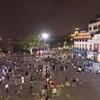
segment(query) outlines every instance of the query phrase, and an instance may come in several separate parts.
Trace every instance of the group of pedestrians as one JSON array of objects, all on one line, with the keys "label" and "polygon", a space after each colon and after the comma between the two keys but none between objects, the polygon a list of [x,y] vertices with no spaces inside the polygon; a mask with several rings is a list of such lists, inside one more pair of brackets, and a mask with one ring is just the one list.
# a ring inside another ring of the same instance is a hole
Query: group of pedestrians
[{"label": "group of pedestrians", "polygon": [[[6,94],[7,93],[11,93],[8,91],[12,89],[9,87],[13,84],[17,87],[16,94],[22,96],[24,92],[24,84],[27,84],[28,82],[29,88],[27,89],[28,91],[28,93],[34,95],[35,93],[34,88],[36,81],[37,80],[42,81],[44,82],[44,86],[42,90],[41,97],[43,97],[46,99],[44,100],[49,100],[49,96],[48,94],[50,91],[50,87],[52,84],[55,88],[57,85],[57,81],[56,77],[52,77],[52,73],[56,73],[56,72],[60,73],[67,73],[68,70],[69,72],[69,67],[72,66],[72,69],[76,72],[80,73],[81,74],[85,72],[91,72],[93,67],[93,64],[91,60],[86,61],[82,64],[81,65],[79,61],[74,61],[74,58],[70,56],[68,56],[68,52],[61,52],[55,51],[57,52],[53,52],[49,53],[49,55],[42,55],[37,56],[33,55],[20,55],[14,54],[16,55],[3,54],[6,56],[0,56],[0,70],[2,70],[2,74],[0,78],[0,86],[4,86]],[[64,82],[64,86],[68,86],[71,85],[72,87],[76,87],[77,85],[77,78],[73,76],[71,81],[70,83],[67,75],[65,79],[65,77],[63,78]],[[62,56],[60,56],[64,53],[66,55]],[[56,75],[58,74],[54,74]]]}]

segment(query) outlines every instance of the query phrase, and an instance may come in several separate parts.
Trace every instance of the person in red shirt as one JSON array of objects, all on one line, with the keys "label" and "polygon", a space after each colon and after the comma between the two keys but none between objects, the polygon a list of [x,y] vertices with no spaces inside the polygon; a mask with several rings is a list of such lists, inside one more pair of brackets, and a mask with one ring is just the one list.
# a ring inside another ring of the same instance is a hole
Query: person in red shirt
[{"label": "person in red shirt", "polygon": [[55,86],[56,88],[57,83],[55,78],[53,81],[53,86]]},{"label": "person in red shirt", "polygon": [[46,80],[47,80],[45,76],[44,77],[44,82],[46,82]]}]

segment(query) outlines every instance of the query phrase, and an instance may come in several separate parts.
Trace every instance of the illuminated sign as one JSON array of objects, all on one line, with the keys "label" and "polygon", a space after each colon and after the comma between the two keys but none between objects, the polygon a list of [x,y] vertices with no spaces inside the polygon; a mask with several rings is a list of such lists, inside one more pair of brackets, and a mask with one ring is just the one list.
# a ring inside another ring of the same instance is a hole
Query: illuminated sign
[{"label": "illuminated sign", "polygon": [[95,35],[94,39],[97,40],[100,38],[96,36]]},{"label": "illuminated sign", "polygon": [[74,39],[85,38],[91,38],[91,36],[76,36],[78,37],[74,37]]}]

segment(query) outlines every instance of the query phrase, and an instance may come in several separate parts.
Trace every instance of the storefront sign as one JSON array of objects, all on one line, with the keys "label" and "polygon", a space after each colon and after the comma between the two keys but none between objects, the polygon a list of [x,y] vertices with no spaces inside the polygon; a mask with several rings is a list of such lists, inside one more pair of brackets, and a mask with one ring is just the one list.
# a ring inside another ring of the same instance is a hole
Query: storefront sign
[{"label": "storefront sign", "polygon": [[91,36],[78,36],[74,37],[74,39],[83,38],[91,38]]}]

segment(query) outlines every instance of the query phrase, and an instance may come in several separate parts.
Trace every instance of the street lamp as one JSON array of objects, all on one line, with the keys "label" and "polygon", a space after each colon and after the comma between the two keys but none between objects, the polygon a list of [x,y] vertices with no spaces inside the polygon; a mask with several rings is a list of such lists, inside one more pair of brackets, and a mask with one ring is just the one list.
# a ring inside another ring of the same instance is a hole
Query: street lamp
[{"label": "street lamp", "polygon": [[45,39],[46,40],[48,36],[48,35],[49,34],[46,33],[42,34],[43,39]]},{"label": "street lamp", "polygon": [[[45,42],[44,47],[46,43],[46,41],[47,37],[48,39],[48,34],[47,33],[43,33],[42,36],[44,40],[44,44]],[[45,50],[45,47],[44,48]]]}]

